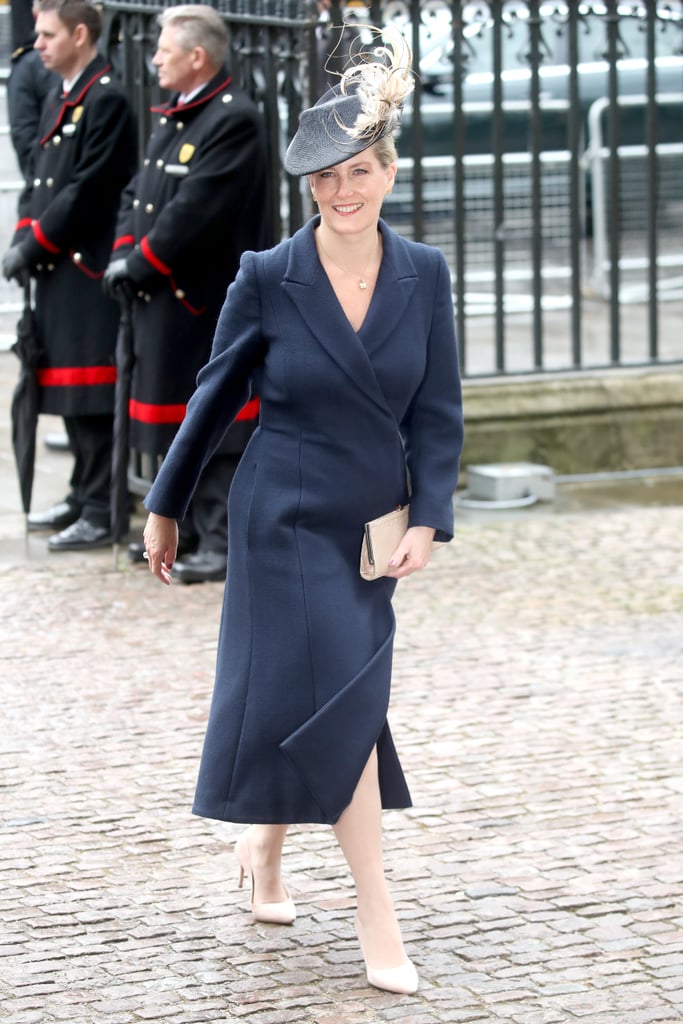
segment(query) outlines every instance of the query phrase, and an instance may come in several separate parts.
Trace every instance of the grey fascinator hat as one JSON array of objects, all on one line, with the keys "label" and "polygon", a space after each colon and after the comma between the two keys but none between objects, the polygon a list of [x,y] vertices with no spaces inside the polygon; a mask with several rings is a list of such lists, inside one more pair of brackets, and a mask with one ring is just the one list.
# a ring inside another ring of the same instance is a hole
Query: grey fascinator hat
[{"label": "grey fascinator hat", "polygon": [[380,139],[398,128],[404,101],[410,95],[414,86],[411,68],[411,51],[403,36],[396,32],[389,37],[385,29],[384,37],[388,42],[369,53],[360,54],[342,74],[338,83],[331,88],[312,106],[300,114],[298,129],[285,154],[284,164],[286,171],[293,175],[311,174],[342,162],[366,150]]}]

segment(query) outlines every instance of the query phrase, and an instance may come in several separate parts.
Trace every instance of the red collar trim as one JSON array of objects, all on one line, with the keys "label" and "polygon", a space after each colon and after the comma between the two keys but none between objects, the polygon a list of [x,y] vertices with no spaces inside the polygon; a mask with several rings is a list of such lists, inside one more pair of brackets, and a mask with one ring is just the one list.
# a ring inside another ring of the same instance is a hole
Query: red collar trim
[{"label": "red collar trim", "polygon": [[150,107],[151,113],[156,113],[170,115],[177,114],[196,107],[203,105],[230,85],[232,81],[231,76],[227,76],[226,80],[205,96],[200,95],[189,103],[172,106],[168,103],[157,107]]},{"label": "red collar trim", "polygon": [[79,104],[92,86],[104,75],[111,71],[111,64],[98,70],[85,84],[76,97],[72,98],[68,98],[64,100],[54,125],[48,134],[40,140],[40,146],[48,141],[61,126],[64,117],[68,109],[75,107]]}]

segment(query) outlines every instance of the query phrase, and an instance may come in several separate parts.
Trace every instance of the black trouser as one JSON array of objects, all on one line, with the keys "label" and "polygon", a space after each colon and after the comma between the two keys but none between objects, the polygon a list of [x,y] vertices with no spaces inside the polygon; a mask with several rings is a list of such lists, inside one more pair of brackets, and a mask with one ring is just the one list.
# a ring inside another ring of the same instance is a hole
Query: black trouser
[{"label": "black trouser", "polygon": [[113,415],[94,415],[90,416],[64,416],[64,423],[74,457],[74,466],[70,482],[71,490],[68,500],[76,507],[83,518],[99,526],[110,526]]},{"label": "black trouser", "polygon": [[199,551],[216,551],[227,553],[227,499],[230,486],[241,456],[237,454],[225,454],[215,453],[208,462],[201,475],[184,521],[180,525],[180,534],[186,546],[196,546]]}]

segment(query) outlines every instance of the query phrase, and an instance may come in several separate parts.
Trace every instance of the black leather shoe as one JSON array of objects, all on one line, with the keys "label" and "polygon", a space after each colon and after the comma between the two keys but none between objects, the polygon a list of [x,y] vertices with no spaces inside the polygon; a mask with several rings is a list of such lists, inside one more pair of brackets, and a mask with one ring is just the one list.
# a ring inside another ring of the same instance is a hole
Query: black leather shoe
[{"label": "black leather shoe", "polygon": [[172,570],[172,576],[180,582],[187,584],[206,582],[218,582],[226,580],[227,560],[225,553],[214,551],[199,551],[175,563]]},{"label": "black leather shoe", "polygon": [[128,545],[127,552],[129,561],[134,564],[144,563],[145,546],[143,542],[132,542]]},{"label": "black leather shoe", "polygon": [[66,434],[52,433],[47,433],[44,439],[44,445],[49,451],[62,452],[68,452],[72,450],[70,440]]},{"label": "black leather shoe", "polygon": [[78,508],[69,500],[60,501],[43,513],[29,514],[27,518],[27,527],[28,531],[59,530],[68,527],[79,519],[80,513]]},{"label": "black leather shoe", "polygon": [[95,524],[83,518],[79,518],[77,521],[59,533],[49,538],[48,545],[48,551],[72,551],[97,549],[110,546],[113,542],[109,527]]}]

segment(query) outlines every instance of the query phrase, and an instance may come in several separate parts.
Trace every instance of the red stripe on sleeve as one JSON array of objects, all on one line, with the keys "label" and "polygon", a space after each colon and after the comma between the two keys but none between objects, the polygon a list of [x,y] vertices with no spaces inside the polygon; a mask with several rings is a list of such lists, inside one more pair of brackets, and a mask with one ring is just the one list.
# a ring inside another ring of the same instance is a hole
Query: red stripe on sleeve
[{"label": "red stripe on sleeve", "polygon": [[126,245],[133,245],[135,241],[134,235],[124,235],[116,239],[113,245],[113,250],[115,250]]},{"label": "red stripe on sleeve", "polygon": [[23,218],[19,220],[15,228],[15,232],[31,226],[32,222],[31,217],[26,217],[28,218]]},{"label": "red stripe on sleeve", "polygon": [[34,235],[39,244],[48,251],[54,254],[60,253],[60,249],[47,239],[38,221],[35,220],[31,222]]},{"label": "red stripe on sleeve", "polygon": [[166,275],[170,275],[172,271],[169,267],[156,257],[151,248],[148,241],[147,236],[142,238],[140,245],[141,251],[143,255],[152,266],[160,273]]}]

